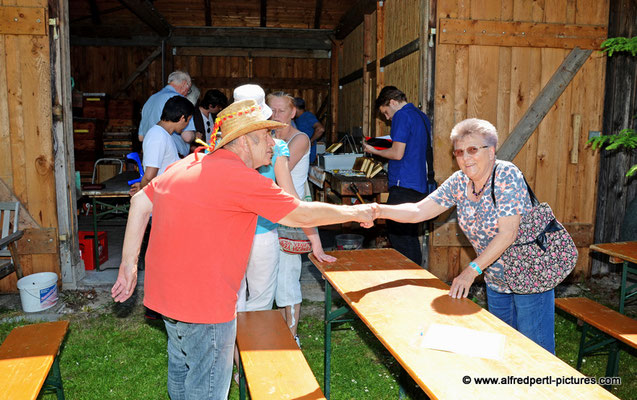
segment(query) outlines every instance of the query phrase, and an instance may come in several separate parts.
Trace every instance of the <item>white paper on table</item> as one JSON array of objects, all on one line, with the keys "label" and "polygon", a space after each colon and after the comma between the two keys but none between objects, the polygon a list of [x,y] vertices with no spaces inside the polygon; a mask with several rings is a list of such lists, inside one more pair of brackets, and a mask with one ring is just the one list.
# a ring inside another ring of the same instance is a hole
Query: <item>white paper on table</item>
[{"label": "white paper on table", "polygon": [[497,360],[501,360],[504,348],[505,340],[505,336],[501,334],[486,332],[455,326],[432,323],[424,335],[422,342],[423,347],[451,352],[470,356]]}]

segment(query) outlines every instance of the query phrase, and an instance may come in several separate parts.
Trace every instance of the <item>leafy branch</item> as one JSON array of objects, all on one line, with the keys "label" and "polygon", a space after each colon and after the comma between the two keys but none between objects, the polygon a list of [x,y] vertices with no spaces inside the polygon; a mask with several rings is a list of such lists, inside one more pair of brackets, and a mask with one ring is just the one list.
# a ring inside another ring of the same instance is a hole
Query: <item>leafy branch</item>
[{"label": "leafy branch", "polygon": [[612,56],[616,52],[630,52],[633,56],[637,56],[637,36],[631,38],[621,37],[609,38],[601,44],[602,52],[606,52],[608,56]]},{"label": "leafy branch", "polygon": [[[587,143],[591,146],[593,150],[603,148],[608,151],[615,150],[619,148],[633,149],[637,148],[637,132],[631,128],[621,130],[617,135],[603,135],[596,137],[590,138]],[[629,177],[637,173],[637,165],[633,165],[625,176]]]}]

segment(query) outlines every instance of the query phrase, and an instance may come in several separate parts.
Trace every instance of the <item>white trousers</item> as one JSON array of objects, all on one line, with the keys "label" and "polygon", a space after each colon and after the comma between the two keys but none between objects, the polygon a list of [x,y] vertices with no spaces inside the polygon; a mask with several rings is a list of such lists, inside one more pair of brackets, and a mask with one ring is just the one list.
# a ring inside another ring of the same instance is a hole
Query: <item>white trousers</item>
[{"label": "white trousers", "polygon": [[302,299],[300,279],[302,263],[300,254],[290,254],[279,250],[279,263],[277,277],[276,294],[275,299],[278,307],[285,307],[301,303]]},{"label": "white trousers", "polygon": [[260,234],[254,236],[253,243],[247,268],[238,293],[237,311],[253,311],[268,310],[272,309],[277,281],[277,270],[279,262],[279,248],[278,235],[276,229],[269,232]]}]

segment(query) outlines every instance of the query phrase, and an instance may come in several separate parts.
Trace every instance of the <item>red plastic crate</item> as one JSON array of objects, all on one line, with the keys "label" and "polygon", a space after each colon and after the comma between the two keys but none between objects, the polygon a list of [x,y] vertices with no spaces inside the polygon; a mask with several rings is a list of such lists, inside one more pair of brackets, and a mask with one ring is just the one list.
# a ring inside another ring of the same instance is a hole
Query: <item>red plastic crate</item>
[{"label": "red plastic crate", "polygon": [[[85,270],[95,270],[94,253],[94,245],[93,241],[94,235],[94,231],[79,231],[79,240],[81,256],[84,261],[85,266]],[[98,247],[99,263],[102,264],[108,260],[108,248],[107,233],[104,231],[98,231]]]}]

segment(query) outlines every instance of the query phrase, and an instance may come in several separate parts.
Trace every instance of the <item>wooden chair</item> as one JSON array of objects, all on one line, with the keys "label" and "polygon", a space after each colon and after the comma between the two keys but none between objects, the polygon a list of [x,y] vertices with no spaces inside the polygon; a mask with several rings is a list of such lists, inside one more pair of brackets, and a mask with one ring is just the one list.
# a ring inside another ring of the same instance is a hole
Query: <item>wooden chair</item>
[{"label": "wooden chair", "polygon": [[55,392],[58,400],[64,400],[64,394],[58,359],[59,350],[68,329],[69,321],[57,321],[30,325],[14,328],[9,334],[0,347],[0,395],[1,399],[24,400],[35,400],[40,392]]},{"label": "wooden chair", "polygon": [[18,279],[22,278],[23,274],[19,262],[16,243],[24,234],[23,230],[18,230],[18,214],[20,205],[19,202],[0,202],[0,221],[1,225],[0,246],[0,279],[5,277],[14,272],[16,272]]},{"label": "wooden chair", "polygon": [[584,356],[597,351],[602,348],[608,347],[609,351],[606,374],[607,378],[617,376],[619,361],[619,341],[633,348],[637,348],[637,321],[615,311],[587,298],[579,297],[554,299],[556,307],[576,317],[584,323],[582,332],[576,368],[580,369]]},{"label": "wooden chair", "polygon": [[246,399],[245,386],[247,382],[251,399],[281,399],[314,400],[325,399],[319,385],[302,352],[297,345],[290,331],[281,314],[278,310],[242,312],[237,313],[237,346],[240,356],[239,372],[240,376],[240,399]]}]

